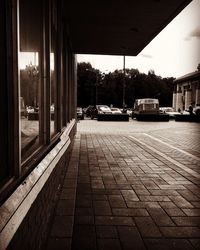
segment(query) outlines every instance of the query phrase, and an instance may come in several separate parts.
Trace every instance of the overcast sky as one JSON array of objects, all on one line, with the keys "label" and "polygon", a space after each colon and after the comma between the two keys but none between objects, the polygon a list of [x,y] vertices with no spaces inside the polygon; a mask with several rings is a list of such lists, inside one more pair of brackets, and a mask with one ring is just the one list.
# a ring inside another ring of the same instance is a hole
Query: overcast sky
[{"label": "overcast sky", "polygon": [[[126,57],[126,68],[138,68],[140,72],[148,73],[149,69],[153,69],[157,75],[164,77],[178,77],[186,74],[195,71],[200,61],[200,0],[193,0],[170,24],[155,37],[149,45],[144,48],[138,56],[134,57]],[[123,56],[84,55],[78,55],[77,58],[78,62],[90,62],[94,68],[96,68],[103,72],[108,72],[123,68]]]}]

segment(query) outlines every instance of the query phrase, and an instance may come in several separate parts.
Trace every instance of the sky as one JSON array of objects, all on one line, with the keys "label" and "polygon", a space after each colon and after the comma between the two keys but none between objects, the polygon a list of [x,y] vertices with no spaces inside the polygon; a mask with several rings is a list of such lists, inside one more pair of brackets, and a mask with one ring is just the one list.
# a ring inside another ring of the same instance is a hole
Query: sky
[{"label": "sky", "polygon": [[[179,77],[197,70],[197,67],[200,62],[200,0],[193,0],[190,4],[163,29],[135,58],[126,56],[125,63],[125,68],[137,68],[141,72],[146,73],[150,70],[154,70],[156,75],[160,75],[162,77]],[[116,69],[123,69],[123,56],[91,55],[77,55],[77,62],[90,62],[93,67],[105,73],[112,72]]]}]

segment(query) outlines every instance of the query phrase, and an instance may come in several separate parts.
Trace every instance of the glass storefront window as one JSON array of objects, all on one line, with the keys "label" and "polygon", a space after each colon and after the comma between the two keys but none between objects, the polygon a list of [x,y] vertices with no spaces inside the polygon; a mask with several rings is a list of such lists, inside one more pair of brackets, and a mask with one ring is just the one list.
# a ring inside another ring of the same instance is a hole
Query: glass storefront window
[{"label": "glass storefront window", "polygon": [[[0,181],[0,201],[2,201],[13,189],[29,173],[52,148],[58,141],[62,131],[62,127],[67,126],[67,121],[69,121],[69,115],[73,100],[71,96],[73,86],[69,83],[70,79],[69,54],[70,48],[62,21],[61,8],[61,2],[54,0],[43,1],[27,0],[19,0],[15,2],[3,0],[4,6],[0,9],[1,17],[0,27],[2,36],[1,43],[2,53],[0,53],[0,59],[2,63],[1,71],[2,83],[0,86],[0,97],[1,102],[0,109],[2,115],[1,144],[5,150],[1,158]],[[63,29],[63,36],[58,32]]]},{"label": "glass storefront window", "polygon": [[56,116],[57,118],[56,109],[57,105],[56,84],[57,80],[56,75],[56,70],[55,66],[56,60],[56,39],[57,19],[57,14],[56,1],[51,1],[51,41],[50,45],[51,49],[50,54],[50,72],[51,96],[50,110],[51,116],[50,132],[52,137],[56,132]]},{"label": "glass storefront window", "polygon": [[24,1],[19,1],[19,9],[20,21],[19,25],[20,35],[20,49],[18,57],[19,58],[20,82],[19,80],[20,88],[20,98],[19,102],[20,106],[20,113],[21,143],[21,160],[22,162],[27,158],[39,147],[40,127],[40,70],[41,44],[42,38],[41,40],[42,33],[40,21],[41,21],[41,6],[34,1],[22,0]]},{"label": "glass storefront window", "polygon": [[[51,122],[50,126],[51,136],[54,135],[55,131],[55,58],[54,53],[51,53],[50,56],[50,71],[51,87],[51,98],[50,113],[51,115],[50,124]],[[52,52],[53,50],[55,48],[52,48]]]}]

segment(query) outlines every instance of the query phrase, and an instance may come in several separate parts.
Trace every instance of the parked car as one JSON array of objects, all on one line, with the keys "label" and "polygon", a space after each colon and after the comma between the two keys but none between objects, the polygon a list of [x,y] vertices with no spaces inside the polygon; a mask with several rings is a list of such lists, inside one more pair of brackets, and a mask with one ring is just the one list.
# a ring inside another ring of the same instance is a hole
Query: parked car
[{"label": "parked car", "polygon": [[50,109],[51,113],[54,113],[55,107],[54,102],[52,105],[51,103]]},{"label": "parked car", "polygon": [[193,111],[197,116],[200,116],[200,106],[196,106]]},{"label": "parked car", "polygon": [[173,111],[175,110],[171,107],[160,107],[159,109],[161,114],[168,114],[170,119],[175,119],[176,114],[177,115],[180,115],[180,112]]},{"label": "parked car", "polygon": [[83,113],[86,114],[87,108],[86,106],[84,109],[83,107]]},{"label": "parked car", "polygon": [[110,108],[112,112],[112,114],[121,114],[122,113],[120,109],[118,108],[113,107],[111,108]]},{"label": "parked car", "polygon": [[21,116],[27,117],[25,116],[27,116],[27,112],[25,107],[24,98],[22,97],[20,97],[20,108]]},{"label": "parked car", "polygon": [[82,108],[81,107],[77,107],[77,118],[83,120],[84,120],[84,113]]},{"label": "parked car", "polygon": [[85,107],[85,111],[84,111],[86,115],[86,117],[91,117],[91,113],[95,106],[93,105],[89,105],[86,109]]},{"label": "parked car", "polygon": [[127,111],[127,115],[128,113],[129,117],[132,117],[132,111],[133,113],[132,109],[128,108]]},{"label": "parked car", "polygon": [[98,114],[112,114],[112,112],[110,108],[106,105],[96,105],[92,107],[90,112],[91,114],[91,119],[92,119],[96,118]]},{"label": "parked car", "polygon": [[35,111],[34,107],[30,106],[28,106],[27,105],[26,110],[28,114],[30,113],[34,113]]},{"label": "parked car", "polygon": [[181,110],[181,114],[186,115],[190,115],[190,114],[189,110],[183,110],[182,112]]},{"label": "parked car", "polygon": [[141,116],[147,116],[149,115],[154,116],[156,117],[159,113],[160,115],[159,105],[159,101],[158,99],[148,98],[143,98],[141,99],[136,99],[134,103],[134,108],[132,114],[132,119],[137,118],[137,119]]},{"label": "parked car", "polygon": [[106,105],[96,105],[96,107],[98,114],[112,114],[112,112],[110,108]]}]

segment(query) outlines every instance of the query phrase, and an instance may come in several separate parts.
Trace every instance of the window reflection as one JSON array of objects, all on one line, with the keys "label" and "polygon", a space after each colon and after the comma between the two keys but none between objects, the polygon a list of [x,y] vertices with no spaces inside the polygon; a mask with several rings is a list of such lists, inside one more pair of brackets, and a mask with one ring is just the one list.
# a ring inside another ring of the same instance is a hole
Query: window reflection
[{"label": "window reflection", "polygon": [[51,50],[50,53],[50,63],[51,77],[50,75],[51,81],[51,99],[50,108],[51,118],[50,131],[52,137],[56,132],[56,122],[55,122],[57,114],[56,111],[57,104],[56,85],[57,80],[56,77],[56,42],[57,22],[57,2],[55,1],[51,1],[51,37],[50,46]]},{"label": "window reflection", "polygon": [[20,74],[19,79],[19,88],[20,98],[19,102],[20,106],[20,115],[21,141],[21,158],[22,162],[28,157],[39,147],[40,127],[40,64],[42,28],[41,24],[42,22],[42,5],[37,3],[39,1],[29,0],[19,0],[19,30],[20,50],[18,55],[19,61]]},{"label": "window reflection", "polygon": [[[50,128],[51,134],[52,136],[55,132],[55,118],[54,120],[55,112],[55,87],[54,89],[55,83],[55,69],[54,71],[55,66],[54,53],[50,53],[50,62],[51,78],[51,102],[50,109],[51,119],[50,123],[51,121]],[[52,51],[54,48],[52,43],[52,45]]]},{"label": "window reflection", "polygon": [[[36,58],[38,58],[38,53],[32,53],[19,53],[19,62],[22,67],[20,70],[20,104],[21,126],[21,149],[22,161],[26,155],[27,157],[33,151],[34,147],[38,142],[39,132],[39,69],[38,62]],[[24,63],[24,68],[23,66]]]}]

